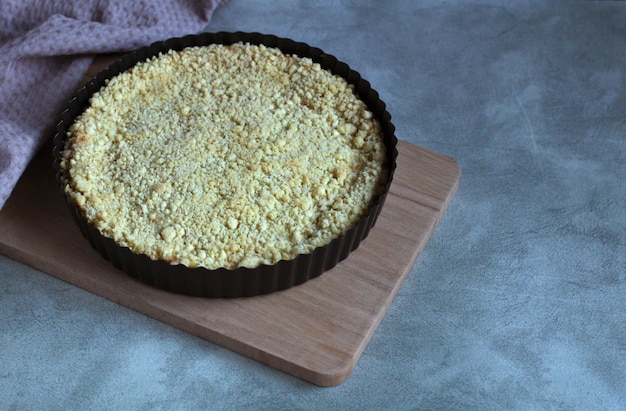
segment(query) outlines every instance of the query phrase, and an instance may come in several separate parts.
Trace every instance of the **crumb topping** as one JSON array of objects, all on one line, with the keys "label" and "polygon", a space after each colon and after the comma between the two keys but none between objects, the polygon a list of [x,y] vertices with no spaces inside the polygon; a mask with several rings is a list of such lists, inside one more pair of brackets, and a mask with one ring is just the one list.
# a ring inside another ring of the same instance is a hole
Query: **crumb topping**
[{"label": "crumb topping", "polygon": [[285,54],[274,48],[239,43],[229,46],[213,45],[168,52],[143,62],[109,80],[90,100],[90,104],[69,129],[60,167],[65,171],[65,191],[85,216],[104,235],[137,253],[191,267],[220,268],[253,267],[292,258],[326,244],[353,227],[366,212],[386,181],[385,148],[379,123],[344,79],[331,73],[309,59]]}]

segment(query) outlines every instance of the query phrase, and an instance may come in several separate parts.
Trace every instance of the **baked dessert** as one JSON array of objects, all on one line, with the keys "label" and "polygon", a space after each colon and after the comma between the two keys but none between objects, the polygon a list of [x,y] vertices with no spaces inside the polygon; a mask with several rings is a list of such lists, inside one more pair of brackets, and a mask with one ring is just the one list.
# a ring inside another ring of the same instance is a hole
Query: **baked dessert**
[{"label": "baked dessert", "polygon": [[105,85],[92,95],[86,108],[67,129],[58,160],[63,191],[90,225],[122,247],[155,260],[162,260],[171,264],[216,269],[252,268],[292,259],[326,245],[357,225],[388,187],[390,163],[380,121],[354,91],[354,85],[308,58],[283,53],[277,48],[240,42],[231,45],[213,44],[163,52],[107,80]]}]

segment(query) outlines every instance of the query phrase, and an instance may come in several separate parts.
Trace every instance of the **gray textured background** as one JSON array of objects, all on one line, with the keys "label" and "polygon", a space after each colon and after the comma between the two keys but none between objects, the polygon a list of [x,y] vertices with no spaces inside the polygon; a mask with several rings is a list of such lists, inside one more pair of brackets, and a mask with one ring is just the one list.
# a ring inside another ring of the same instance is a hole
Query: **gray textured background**
[{"label": "gray textured background", "polygon": [[217,11],[208,30],[259,31],[306,41],[345,61],[369,80],[387,102],[400,138],[456,158],[463,170],[460,190],[348,380],[335,388],[318,388],[124,308],[0,256],[0,409],[199,408],[228,409],[626,409],[626,144],[626,3],[607,1],[315,1],[285,2],[235,0]]}]

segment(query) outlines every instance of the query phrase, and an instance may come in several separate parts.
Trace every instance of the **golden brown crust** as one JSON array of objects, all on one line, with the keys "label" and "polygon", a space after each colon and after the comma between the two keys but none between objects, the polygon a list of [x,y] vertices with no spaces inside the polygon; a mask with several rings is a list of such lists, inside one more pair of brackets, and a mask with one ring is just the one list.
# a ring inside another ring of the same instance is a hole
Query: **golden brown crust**
[{"label": "golden brown crust", "polygon": [[71,127],[60,166],[68,172],[65,190],[99,232],[136,252],[173,263],[214,268],[252,267],[289,259],[332,241],[357,223],[385,182],[385,149],[379,124],[344,79],[324,70],[308,59],[284,55],[277,49],[241,44],[229,46],[216,45],[190,48],[153,58],[114,78],[90,100],[90,105]]}]

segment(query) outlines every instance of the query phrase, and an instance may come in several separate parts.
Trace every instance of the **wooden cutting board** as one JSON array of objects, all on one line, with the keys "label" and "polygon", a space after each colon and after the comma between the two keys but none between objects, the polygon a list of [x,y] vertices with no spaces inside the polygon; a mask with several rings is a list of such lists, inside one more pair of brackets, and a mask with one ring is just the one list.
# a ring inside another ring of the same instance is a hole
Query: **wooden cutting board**
[{"label": "wooden cutting board", "polygon": [[50,146],[45,147],[29,166],[0,214],[0,251],[8,256],[89,291],[302,379],[321,386],[337,385],[347,378],[425,245],[455,192],[460,178],[460,167],[450,158],[402,141],[398,145],[398,166],[388,198],[376,225],[359,248],[335,268],[304,284],[284,291],[264,296],[238,299],[205,299],[171,294],[140,283],[112,267],[88,245],[71,218],[54,178]]},{"label": "wooden cutting board", "polygon": [[[458,187],[461,172],[456,162],[449,157],[400,141],[398,145],[398,166],[383,210],[369,236],[356,251],[330,271],[302,285],[280,292],[264,296],[238,299],[205,299],[171,294],[140,283],[114,268],[90,247],[72,220],[55,180],[52,168],[51,145],[44,147],[27,169],[5,206],[0,212],[0,252],[8,256],[89,291],[292,375],[321,386],[337,385],[348,377],[452,198]],[[120,56],[104,55],[96,59],[83,80],[87,80]]]}]

